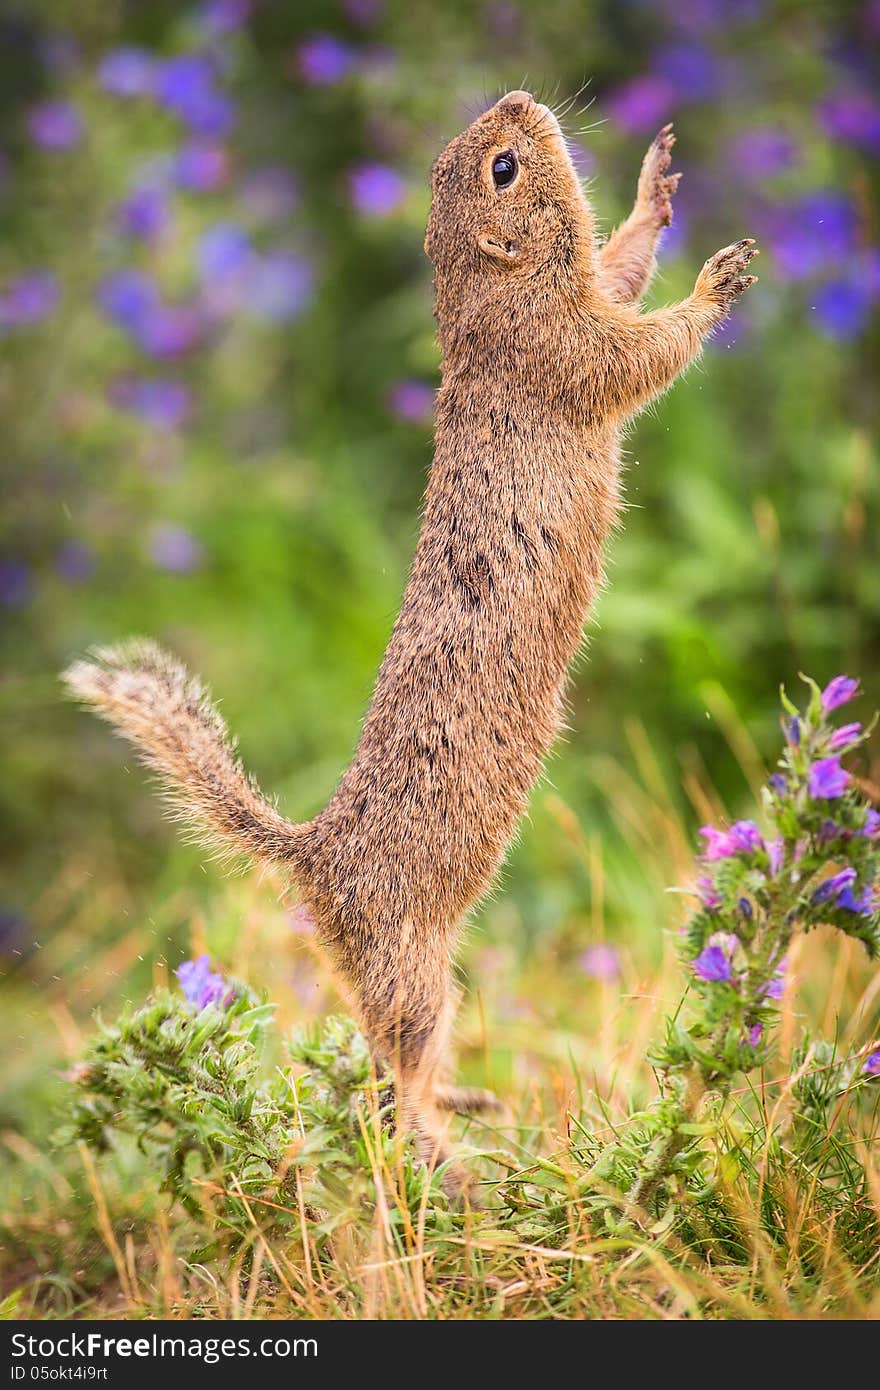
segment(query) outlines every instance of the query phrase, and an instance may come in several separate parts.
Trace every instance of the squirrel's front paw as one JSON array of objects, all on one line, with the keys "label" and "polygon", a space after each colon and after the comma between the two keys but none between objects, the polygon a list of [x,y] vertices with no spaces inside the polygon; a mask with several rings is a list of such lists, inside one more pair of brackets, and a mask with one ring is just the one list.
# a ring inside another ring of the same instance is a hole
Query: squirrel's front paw
[{"label": "squirrel's front paw", "polygon": [[754,240],[749,238],[733,244],[719,251],[706,262],[697,280],[696,294],[710,299],[723,313],[727,312],[734,301],[757,280],[756,276],[746,273],[751,259],[759,253]]},{"label": "squirrel's front paw", "polygon": [[638,201],[649,210],[658,227],[666,227],[671,224],[673,216],[671,200],[682,177],[681,173],[668,174],[671,158],[671,152],[676,140],[671,123],[658,132],[644,159],[638,185]]}]

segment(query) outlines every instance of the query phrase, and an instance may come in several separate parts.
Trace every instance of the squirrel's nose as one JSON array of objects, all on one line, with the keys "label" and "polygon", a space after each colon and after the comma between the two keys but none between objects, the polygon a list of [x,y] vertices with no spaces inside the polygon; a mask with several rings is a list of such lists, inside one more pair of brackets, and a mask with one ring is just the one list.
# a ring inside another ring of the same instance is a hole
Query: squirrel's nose
[{"label": "squirrel's nose", "polygon": [[515,90],[508,93],[497,103],[499,107],[503,107],[508,109],[514,114],[523,111],[533,104],[533,98],[530,93],[522,90]]}]

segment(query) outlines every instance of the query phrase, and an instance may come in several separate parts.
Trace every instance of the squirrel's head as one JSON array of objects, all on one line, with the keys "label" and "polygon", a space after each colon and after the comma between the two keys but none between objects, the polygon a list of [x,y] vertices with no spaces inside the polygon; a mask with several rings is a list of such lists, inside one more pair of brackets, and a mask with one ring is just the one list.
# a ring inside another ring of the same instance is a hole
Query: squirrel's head
[{"label": "squirrel's head", "polygon": [[592,252],[592,217],[557,120],[551,110],[524,91],[512,91],[502,98],[449,144],[433,166],[432,203],[424,249],[436,267],[438,285],[479,296],[481,283],[496,285],[500,276],[515,281],[546,267],[562,275],[588,263]]}]

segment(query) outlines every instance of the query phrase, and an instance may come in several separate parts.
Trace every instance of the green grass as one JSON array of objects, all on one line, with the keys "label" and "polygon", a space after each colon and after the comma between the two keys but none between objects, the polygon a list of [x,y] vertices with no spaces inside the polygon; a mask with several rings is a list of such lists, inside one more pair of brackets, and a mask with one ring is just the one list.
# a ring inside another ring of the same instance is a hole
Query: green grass
[{"label": "green grass", "polygon": [[[45,890],[46,943],[8,994],[3,1016],[9,1120],[1,1138],[5,1170],[3,1288],[17,1316],[401,1318],[871,1318],[880,1310],[876,1087],[856,1086],[805,1136],[800,1122],[804,1071],[820,1080],[829,1058],[795,1054],[804,1027],[834,1037],[842,1053],[871,1042],[878,986],[858,944],[820,931],[801,941],[793,972],[799,983],[784,1001],[775,1058],[761,1078],[737,1087],[720,1126],[706,1139],[711,1196],[684,1188],[663,1218],[610,1206],[598,1159],[615,1136],[634,1131],[658,1087],[644,1056],[684,985],[670,935],[682,919],[681,901],[664,884],[687,881],[691,860],[689,837],[637,728],[632,731],[634,766],[598,765],[617,828],[587,837],[557,792],[539,792],[533,819],[572,877],[588,872],[594,887],[588,913],[562,916],[555,934],[518,953],[517,905],[501,893],[487,907],[462,956],[468,993],[456,1035],[458,1078],[495,1088],[509,1109],[501,1122],[455,1121],[461,1147],[476,1175],[480,1206],[454,1210],[381,1123],[372,1091],[345,1132],[304,1119],[302,1144],[292,1144],[276,1187],[242,1188],[240,1164],[198,1169],[188,1204],[158,1188],[162,1164],[122,1136],[101,1156],[85,1145],[52,1147],[77,1086],[59,1075],[86,1052],[96,1007],[107,1020],[168,982],[169,962],[204,949],[279,1004],[264,1065],[269,1076],[284,1062],[284,1039],[297,1026],[317,1027],[338,1005],[330,980],[299,920],[273,904],[271,885],[251,877],[206,880],[170,872],[149,897],[110,865],[76,864]],[[591,981],[577,964],[584,945],[607,937],[608,905],[621,898],[656,930],[618,940],[620,980]],[[621,883],[610,866],[624,862],[631,882]]]}]

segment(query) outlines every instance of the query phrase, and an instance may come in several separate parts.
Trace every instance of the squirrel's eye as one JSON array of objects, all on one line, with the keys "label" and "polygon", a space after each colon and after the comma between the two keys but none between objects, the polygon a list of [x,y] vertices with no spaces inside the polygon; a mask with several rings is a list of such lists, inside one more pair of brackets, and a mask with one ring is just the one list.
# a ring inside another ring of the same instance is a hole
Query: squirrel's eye
[{"label": "squirrel's eye", "polygon": [[518,161],[514,152],[509,150],[495,156],[492,165],[492,175],[496,187],[504,187],[510,184],[516,176],[518,169]]}]

